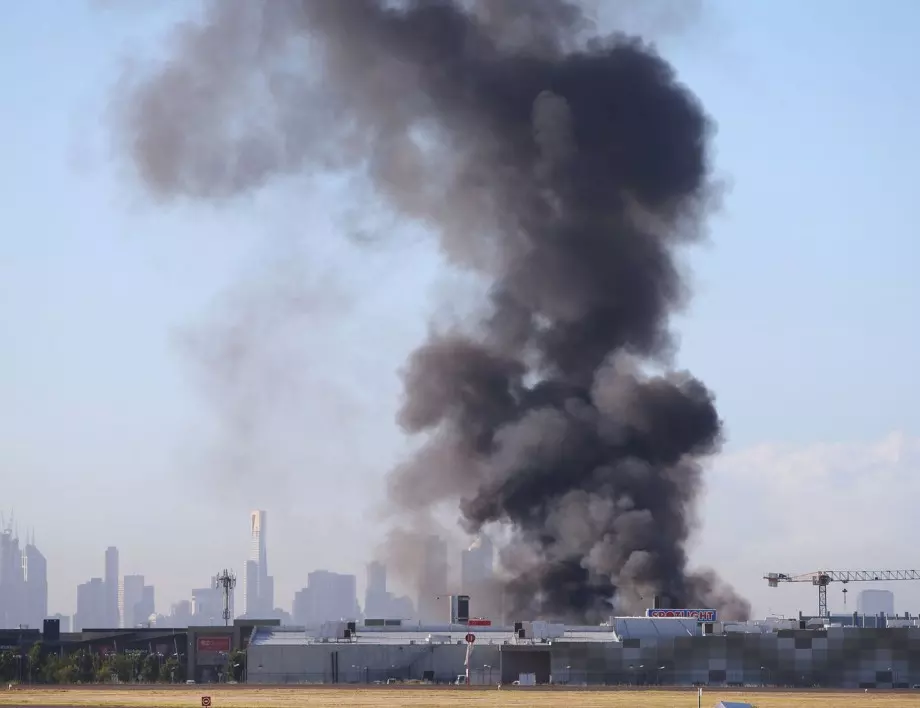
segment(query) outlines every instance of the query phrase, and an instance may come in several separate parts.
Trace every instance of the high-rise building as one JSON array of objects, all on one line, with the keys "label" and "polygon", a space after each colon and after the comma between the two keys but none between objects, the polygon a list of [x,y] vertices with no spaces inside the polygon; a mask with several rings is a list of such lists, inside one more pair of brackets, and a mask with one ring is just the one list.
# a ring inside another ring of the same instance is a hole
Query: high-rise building
[{"label": "high-rise building", "polygon": [[296,624],[313,627],[329,621],[356,619],[358,614],[358,608],[356,588],[356,576],[348,574],[341,574],[325,570],[319,570],[308,573],[308,586],[295,594],[292,610],[293,620]]},{"label": "high-rise building", "polygon": [[[220,625],[224,623],[223,616],[223,589],[217,585],[217,576],[213,576],[211,580],[210,587],[192,589],[191,612],[195,625]],[[229,605],[231,620],[235,617],[235,591],[231,590],[229,600]]]},{"label": "high-rise building", "polygon": [[461,553],[461,592],[470,596],[470,611],[473,616],[489,618],[500,622],[502,615],[501,589],[495,579],[494,566],[494,547],[490,539],[484,535],[480,535],[467,550]]},{"label": "high-rise building", "polygon": [[267,617],[272,613],[274,606],[274,591],[273,578],[268,574],[267,555],[267,512],[263,510],[255,510],[250,513],[250,544],[249,557],[245,566],[243,582],[243,590],[244,614],[251,619],[262,615]]},{"label": "high-rise building", "polygon": [[168,619],[168,626],[177,628],[186,627],[192,624],[192,603],[188,600],[182,600],[172,604]]},{"label": "high-rise building", "polygon": [[0,627],[7,628],[14,628],[25,622],[25,592],[23,570],[23,559],[18,538],[12,528],[8,527],[0,531]]},{"label": "high-rise building", "polygon": [[155,590],[153,585],[143,585],[140,602],[135,607],[134,611],[136,624],[148,624],[151,620],[150,618],[156,614],[155,607]]},{"label": "high-rise building", "polygon": [[111,546],[105,550],[105,558],[104,579],[106,598],[106,621],[105,626],[114,628],[122,625],[119,606],[119,553],[117,547]]},{"label": "high-rise building", "polygon": [[365,618],[386,618],[389,614],[390,597],[387,588],[387,566],[375,560],[366,566],[367,579],[364,608]]},{"label": "high-rise building", "polygon": [[292,603],[292,612],[293,624],[301,626],[310,627],[314,613],[313,593],[309,587],[305,587],[295,593]]},{"label": "high-rise building", "polygon": [[494,549],[491,541],[485,536],[479,536],[468,549],[462,552],[461,561],[461,589],[463,593],[471,594],[477,586],[484,582],[492,579],[493,575]]},{"label": "high-rise building", "polygon": [[59,629],[61,633],[67,633],[71,632],[71,616],[55,613],[57,614],[50,615],[47,619],[55,619],[59,621]]},{"label": "high-rise building", "polygon": [[44,556],[35,545],[33,536],[27,543],[22,555],[22,561],[24,588],[23,598],[24,602],[24,623],[33,628],[42,628],[43,620],[48,617],[48,597],[47,562]]},{"label": "high-rise building", "polygon": [[446,542],[436,535],[430,535],[426,540],[422,555],[419,575],[417,607],[420,621],[433,622],[441,620],[449,614],[448,593],[448,579],[447,546]]},{"label": "high-rise building", "polygon": [[873,589],[868,589],[859,592],[857,598],[857,612],[861,615],[876,616],[883,613],[887,616],[894,616],[894,596],[893,592],[887,590]]},{"label": "high-rise building", "polygon": [[270,575],[266,575],[261,579],[260,590],[260,602],[264,613],[267,618],[273,617],[274,605],[274,578]]},{"label": "high-rise building", "polygon": [[[48,594],[47,571],[47,561],[34,543],[34,533],[27,534],[25,546],[21,546],[18,536],[10,524],[0,531],[0,628],[15,628],[23,625],[32,628],[41,628],[43,620],[47,617]],[[6,523],[0,518],[0,524]]]},{"label": "high-rise building", "polygon": [[145,582],[143,575],[125,575],[121,580],[118,599],[119,613],[121,620],[120,627],[125,628],[132,628],[146,621],[146,617],[139,613],[143,608]]},{"label": "high-rise building", "polygon": [[74,631],[80,631],[84,629],[105,628],[106,610],[106,600],[105,585],[102,578],[93,578],[88,582],[77,586],[77,610],[73,619]]},{"label": "high-rise building", "polygon": [[387,590],[387,569],[385,564],[375,561],[368,564],[366,568],[367,578],[364,613],[364,618],[379,619],[411,619],[415,614],[415,608],[410,598],[403,596],[397,597],[391,592]]}]

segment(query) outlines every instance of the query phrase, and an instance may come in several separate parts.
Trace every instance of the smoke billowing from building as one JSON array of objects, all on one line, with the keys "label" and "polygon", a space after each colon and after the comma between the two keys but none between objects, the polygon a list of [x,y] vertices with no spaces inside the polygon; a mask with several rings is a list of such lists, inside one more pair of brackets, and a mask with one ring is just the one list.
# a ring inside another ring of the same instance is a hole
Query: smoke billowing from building
[{"label": "smoke billowing from building", "polygon": [[466,531],[503,523],[511,539],[501,550],[508,612],[590,621],[608,615],[613,597],[622,609],[642,609],[659,592],[679,606],[717,607],[727,616],[744,617],[749,606],[713,574],[690,571],[685,548],[701,483],[701,460],[719,449],[722,426],[709,390],[686,372],[650,375],[646,362],[663,365],[674,348],[667,321],[686,295],[675,261],[675,249],[699,238],[713,191],[707,154],[712,125],[698,101],[650,45],[628,36],[595,37],[578,4],[564,0],[387,2],[370,0],[235,3],[224,0],[211,4],[202,24],[185,26],[175,35],[174,54],[159,70],[127,87],[123,136],[143,182],[155,195],[221,199],[259,187],[275,176],[318,169],[365,173],[394,209],[431,227],[451,264],[477,272],[490,284],[488,313],[474,328],[435,334],[411,356],[405,375],[405,402],[398,421],[408,433],[428,435],[420,454],[391,474],[390,498],[400,512],[411,513],[456,500]]}]

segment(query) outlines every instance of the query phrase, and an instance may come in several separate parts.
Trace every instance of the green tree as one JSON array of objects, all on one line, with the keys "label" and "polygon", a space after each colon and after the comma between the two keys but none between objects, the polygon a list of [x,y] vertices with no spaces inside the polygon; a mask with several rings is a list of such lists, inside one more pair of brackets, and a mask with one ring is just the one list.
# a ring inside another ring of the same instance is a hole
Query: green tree
[{"label": "green tree", "polygon": [[16,655],[12,652],[7,650],[0,653],[0,680],[7,682],[13,681],[18,678],[18,665]]},{"label": "green tree", "polygon": [[242,650],[237,650],[232,653],[231,654],[229,659],[230,669],[229,673],[233,680],[239,682],[243,682],[245,675],[246,652]]},{"label": "green tree", "polygon": [[94,657],[94,680],[98,683],[105,683],[114,681],[114,663],[115,657],[111,655],[100,656]]},{"label": "green tree", "polygon": [[173,683],[183,683],[186,679],[185,665],[174,656],[170,656],[162,665],[160,669],[160,680],[164,682]]},{"label": "green tree", "polygon": [[56,674],[60,667],[61,661],[57,654],[49,654],[42,663],[40,674],[38,674],[38,680],[46,684],[51,684],[56,682]]},{"label": "green tree", "polygon": [[160,670],[160,658],[155,654],[152,653],[147,655],[143,661],[141,672],[142,680],[146,683],[156,683],[159,678]]},{"label": "green tree", "polygon": [[80,657],[76,654],[64,656],[55,660],[56,666],[53,678],[54,682],[60,684],[76,684],[79,678],[78,664]]},{"label": "green tree", "polygon": [[23,677],[29,682],[40,680],[43,662],[42,645],[40,641],[34,643],[31,647],[27,655],[26,666],[27,676]]},{"label": "green tree", "polygon": [[134,670],[135,660],[132,654],[123,653],[117,655],[113,658],[112,671],[121,683],[128,683],[134,680]]},{"label": "green tree", "polygon": [[92,653],[85,649],[81,649],[73,656],[73,663],[75,671],[75,681],[82,684],[91,684],[95,678],[97,665],[94,657]]}]

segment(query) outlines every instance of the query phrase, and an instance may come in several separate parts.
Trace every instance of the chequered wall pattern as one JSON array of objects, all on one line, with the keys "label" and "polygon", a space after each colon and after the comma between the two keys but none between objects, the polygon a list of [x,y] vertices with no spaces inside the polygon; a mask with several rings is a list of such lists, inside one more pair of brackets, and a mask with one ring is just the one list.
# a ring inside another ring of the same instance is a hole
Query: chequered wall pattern
[{"label": "chequered wall pattern", "polygon": [[736,634],[724,636],[626,639],[621,645],[599,643],[557,644],[551,646],[553,678],[558,681],[597,684],[609,683],[726,684],[812,685],[850,687],[884,687],[920,684],[920,628],[872,629],[830,628],[825,630],[785,630],[771,634]]}]

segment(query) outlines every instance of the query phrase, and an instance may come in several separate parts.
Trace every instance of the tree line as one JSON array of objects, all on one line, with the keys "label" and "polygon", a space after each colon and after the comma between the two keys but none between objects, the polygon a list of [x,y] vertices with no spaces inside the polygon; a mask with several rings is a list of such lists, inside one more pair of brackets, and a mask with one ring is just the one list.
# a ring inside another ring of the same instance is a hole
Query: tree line
[{"label": "tree line", "polygon": [[[118,653],[100,654],[83,648],[70,652],[44,650],[39,641],[24,653],[8,650],[0,652],[0,682],[8,683],[73,684],[123,683],[182,683],[186,681],[186,666],[183,657],[174,655],[166,656],[142,650],[127,650]],[[237,651],[229,654],[227,670],[230,678],[237,681],[243,681],[245,662],[245,652]]]}]

